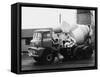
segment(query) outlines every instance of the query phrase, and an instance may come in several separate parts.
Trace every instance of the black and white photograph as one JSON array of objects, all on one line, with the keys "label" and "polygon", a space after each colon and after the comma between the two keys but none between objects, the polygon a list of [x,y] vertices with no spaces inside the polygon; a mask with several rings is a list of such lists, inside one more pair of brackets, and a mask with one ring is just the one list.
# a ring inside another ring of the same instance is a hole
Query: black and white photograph
[{"label": "black and white photograph", "polygon": [[88,67],[95,66],[95,58],[96,54],[95,45],[95,25],[96,27],[95,22],[95,10],[87,9],[77,9],[73,8],[69,9],[56,8],[34,7],[29,7],[23,6],[25,7],[21,7],[21,69],[22,71],[33,70],[54,69],[67,68],[65,69],[73,68]]}]

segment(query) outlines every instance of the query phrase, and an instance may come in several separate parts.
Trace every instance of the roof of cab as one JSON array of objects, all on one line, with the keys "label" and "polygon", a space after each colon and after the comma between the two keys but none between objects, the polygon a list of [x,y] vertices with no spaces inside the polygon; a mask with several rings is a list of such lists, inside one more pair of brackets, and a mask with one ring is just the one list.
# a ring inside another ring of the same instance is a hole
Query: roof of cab
[{"label": "roof of cab", "polygon": [[48,29],[36,29],[38,30],[34,30],[34,32],[50,32],[52,30]]},{"label": "roof of cab", "polygon": [[47,32],[53,29],[49,28],[42,28],[40,29],[22,29],[21,36],[23,38],[29,38],[33,36],[33,32],[38,32],[36,31],[40,32],[38,31],[43,32]]}]

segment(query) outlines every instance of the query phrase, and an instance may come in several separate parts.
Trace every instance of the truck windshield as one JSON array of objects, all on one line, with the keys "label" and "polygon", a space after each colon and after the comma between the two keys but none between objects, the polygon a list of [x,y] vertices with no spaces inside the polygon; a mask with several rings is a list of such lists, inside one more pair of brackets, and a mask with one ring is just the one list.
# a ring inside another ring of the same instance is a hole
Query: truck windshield
[{"label": "truck windshield", "polygon": [[37,32],[33,34],[33,39],[40,40],[41,40],[42,36],[41,33]]}]

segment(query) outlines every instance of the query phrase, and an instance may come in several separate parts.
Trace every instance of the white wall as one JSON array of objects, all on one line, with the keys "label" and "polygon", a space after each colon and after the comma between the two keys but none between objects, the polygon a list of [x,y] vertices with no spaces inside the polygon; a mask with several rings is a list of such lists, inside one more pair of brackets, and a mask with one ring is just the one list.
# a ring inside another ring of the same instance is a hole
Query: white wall
[{"label": "white wall", "polygon": [[[11,24],[10,22],[11,20],[11,9],[10,5],[13,3],[22,1],[23,2],[41,3],[50,4],[56,4],[69,5],[84,6],[98,6],[99,8],[98,18],[100,22],[100,20],[100,0],[1,0],[0,3],[0,28],[1,26],[0,31],[0,36],[1,34],[0,41],[0,77],[76,77],[74,76],[81,77],[100,77],[100,52],[98,52],[99,63],[98,66],[99,64],[99,69],[97,70],[91,70],[81,71],[63,72],[46,73],[36,74],[32,74],[16,75],[10,72],[10,62],[11,58],[10,60],[11,45],[11,41],[10,39],[11,35],[10,30],[11,32],[11,26],[10,28]],[[98,24],[99,22],[98,29],[99,34],[100,32],[100,23],[99,21]],[[100,40],[98,40],[99,46],[100,44]],[[98,36],[98,39],[100,39],[100,36]],[[99,50],[97,51],[100,51],[100,47],[98,48]]]},{"label": "white wall", "polygon": [[71,25],[72,24],[76,24],[76,20],[77,22],[76,18],[77,14],[76,16],[76,10],[74,9],[62,9],[50,8],[46,8],[32,7],[22,7],[22,29],[26,29],[39,28],[49,28],[47,27],[55,28],[59,26],[60,26],[59,19],[59,14],[61,14],[61,21],[65,21]]},{"label": "white wall", "polygon": [[32,29],[37,28],[42,28],[40,27],[44,28],[56,26],[58,25],[58,17],[59,19],[58,15],[59,16],[57,12],[57,9],[46,8],[42,8],[28,7],[22,7],[22,29],[30,29],[28,28]]}]

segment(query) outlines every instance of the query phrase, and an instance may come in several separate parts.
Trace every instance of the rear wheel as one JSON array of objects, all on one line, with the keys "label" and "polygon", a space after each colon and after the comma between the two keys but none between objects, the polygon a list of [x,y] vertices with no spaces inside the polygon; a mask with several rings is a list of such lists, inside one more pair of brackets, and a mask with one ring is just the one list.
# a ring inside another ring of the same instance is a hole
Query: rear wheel
[{"label": "rear wheel", "polygon": [[93,51],[91,47],[88,46],[83,48],[84,54],[84,58],[91,58],[91,57],[93,53]]},{"label": "rear wheel", "polygon": [[87,46],[83,46],[81,47],[77,47],[75,50],[75,55],[76,59],[81,59],[90,58],[92,55],[93,51],[91,47]]},{"label": "rear wheel", "polygon": [[84,51],[80,48],[79,47],[75,53],[75,55],[76,59],[81,60],[79,59],[83,59],[83,54],[84,56],[83,52]]}]

